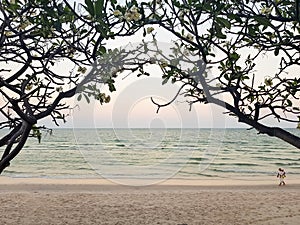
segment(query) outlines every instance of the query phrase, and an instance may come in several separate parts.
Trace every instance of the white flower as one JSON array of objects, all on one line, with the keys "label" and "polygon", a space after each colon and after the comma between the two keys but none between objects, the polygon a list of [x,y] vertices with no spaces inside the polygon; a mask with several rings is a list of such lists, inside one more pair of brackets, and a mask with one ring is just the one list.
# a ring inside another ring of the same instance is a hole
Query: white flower
[{"label": "white flower", "polygon": [[263,14],[267,15],[271,13],[272,11],[272,7],[268,8],[269,7],[263,7],[260,12]]},{"label": "white flower", "polygon": [[132,21],[133,20],[132,15],[132,13],[128,12],[126,12],[124,18],[125,16],[125,20],[128,22]]},{"label": "white flower", "polygon": [[104,101],[105,103],[109,103],[111,99],[111,98],[108,94],[108,97],[107,95]]},{"label": "white flower", "polygon": [[184,49],[183,53],[185,56],[189,56],[190,52],[188,49]]},{"label": "white flower", "polygon": [[28,90],[28,91],[32,89],[33,85],[30,83],[26,85],[25,89]]},{"label": "white flower", "polygon": [[157,58],[151,57],[150,60],[150,64],[155,64],[157,60],[155,59]]},{"label": "white flower", "polygon": [[25,19],[20,25],[18,29],[21,30],[25,30],[30,24],[31,26],[31,22],[29,20]]},{"label": "white flower", "polygon": [[163,59],[161,59],[160,62],[160,66],[163,68],[167,67],[168,65],[167,61]]},{"label": "white flower", "polygon": [[128,10],[132,13],[138,13],[138,8],[135,6],[133,6]]},{"label": "white flower", "polygon": [[7,36],[8,37],[13,35],[13,32],[11,31],[6,31],[4,32],[5,36]]},{"label": "white flower", "polygon": [[133,19],[134,21],[138,21],[139,20],[141,15],[138,13],[134,13],[133,15]]},{"label": "white flower", "polygon": [[118,10],[115,10],[113,13],[113,15],[117,17],[122,16],[122,12]]},{"label": "white flower", "polygon": [[80,67],[82,66],[78,67],[77,71],[83,74],[87,71],[87,68],[85,67]]},{"label": "white flower", "polygon": [[192,41],[194,38],[192,34],[187,34],[186,37],[189,41]]},{"label": "white flower", "polygon": [[179,16],[180,19],[184,19],[183,18],[185,14],[185,12],[184,11],[180,11]]},{"label": "white flower", "polygon": [[154,28],[152,27],[148,27],[147,30],[148,35],[149,34],[153,31],[154,31]]},{"label": "white flower", "polygon": [[137,21],[140,19],[141,15],[139,12],[138,8],[136,6],[132,6],[125,14],[125,16],[124,16],[126,21],[129,22],[134,21],[132,20]]},{"label": "white flower", "polygon": [[151,20],[155,19],[154,14],[151,14],[149,17],[150,21]]},{"label": "white flower", "polygon": [[186,16],[189,12],[187,9],[181,9],[178,15],[179,19],[183,19],[185,15]]},{"label": "white flower", "polygon": [[265,78],[265,81],[264,82],[266,86],[272,86],[273,84],[272,79],[270,78]]}]

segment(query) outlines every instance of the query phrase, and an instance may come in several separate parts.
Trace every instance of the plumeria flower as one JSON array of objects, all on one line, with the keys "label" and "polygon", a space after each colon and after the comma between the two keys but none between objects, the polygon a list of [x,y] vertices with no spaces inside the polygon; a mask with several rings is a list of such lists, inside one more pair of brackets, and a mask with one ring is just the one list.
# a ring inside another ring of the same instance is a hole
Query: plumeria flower
[{"label": "plumeria flower", "polygon": [[115,10],[113,13],[114,16],[118,17],[123,15],[121,11],[119,10]]},{"label": "plumeria flower", "polygon": [[189,41],[192,41],[194,38],[192,34],[187,34],[186,37]]},{"label": "plumeria flower", "polygon": [[125,20],[128,22],[132,21],[133,20],[132,15],[130,12],[126,12],[124,18],[125,16]]},{"label": "plumeria flower", "polygon": [[180,19],[183,19],[184,17],[188,12],[189,11],[185,9],[181,9],[183,10],[180,10],[180,12],[178,16]]},{"label": "plumeria flower", "polygon": [[132,20],[137,21],[140,19],[141,15],[139,12],[139,10],[136,6],[132,6],[125,14],[125,16],[124,16],[126,21],[129,22],[134,21]]},{"label": "plumeria flower", "polygon": [[267,77],[264,81],[265,85],[268,86],[272,86],[273,84],[272,79],[268,78]]},{"label": "plumeria flower", "polygon": [[151,57],[150,60],[150,64],[155,64],[157,60],[155,59],[157,58]]},{"label": "plumeria flower", "polygon": [[180,19],[184,19],[183,18],[185,14],[185,12],[184,11],[180,11],[179,16]]},{"label": "plumeria flower", "polygon": [[77,71],[82,73],[83,75],[87,70],[87,68],[86,67],[82,67],[80,66]]},{"label": "plumeria flower", "polygon": [[152,33],[153,30],[154,32],[154,28],[153,27],[149,27],[147,28],[147,32],[148,34]]},{"label": "plumeria flower", "polygon": [[168,66],[168,62],[166,60],[162,59],[160,61],[160,65],[163,69],[164,68]]},{"label": "plumeria flower", "polygon": [[108,97],[107,95],[104,101],[105,103],[109,103],[111,99],[111,98],[108,94]]},{"label": "plumeria flower", "polygon": [[18,29],[21,30],[25,30],[30,24],[31,26],[31,22],[29,20],[25,19],[20,25]]},{"label": "plumeria flower", "polygon": [[184,49],[183,54],[183,55],[188,56],[189,56],[190,52],[188,49]]},{"label": "plumeria flower", "polygon": [[138,13],[138,8],[135,6],[133,6],[128,10],[132,13]]},{"label": "plumeria flower", "polygon": [[25,89],[29,91],[30,90],[32,89],[33,85],[31,84],[27,84]]},{"label": "plumeria flower", "polygon": [[8,37],[13,35],[13,32],[11,31],[6,31],[4,32],[5,36],[7,36]]},{"label": "plumeria flower", "polygon": [[260,12],[263,14],[267,15],[271,13],[272,11],[272,7],[268,8],[269,7],[263,7]]}]

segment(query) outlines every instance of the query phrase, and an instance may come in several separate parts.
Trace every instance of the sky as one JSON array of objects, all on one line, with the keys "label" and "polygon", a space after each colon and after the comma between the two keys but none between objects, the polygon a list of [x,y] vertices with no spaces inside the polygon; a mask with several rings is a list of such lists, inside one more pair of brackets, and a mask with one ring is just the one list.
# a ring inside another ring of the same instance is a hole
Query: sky
[{"label": "sky", "polygon": [[[157,106],[151,102],[151,96],[157,103],[164,104],[170,101],[176,94],[180,87],[178,83],[173,84],[169,83],[162,85],[162,81],[161,77],[162,73],[157,65],[147,67],[147,71],[152,74],[148,77],[137,77],[136,74],[121,74],[116,80],[115,84],[117,91],[112,93],[109,92],[107,86],[103,86],[103,84],[99,84],[103,91],[111,96],[111,102],[102,105],[97,101],[92,100],[89,104],[83,99],[77,102],[77,95],[68,102],[74,109],[70,111],[70,115],[67,119],[67,123],[61,124],[60,128],[241,128],[245,128],[249,126],[237,122],[237,118],[223,114],[226,111],[222,108],[211,104],[206,104],[196,103],[190,108],[183,96],[179,96],[172,104],[162,108],[157,112]],[[274,58],[270,57],[264,57],[260,62],[258,69],[267,74],[272,72],[275,68],[267,67],[263,65],[271,65],[276,62]],[[53,127],[53,123],[47,119],[40,122],[45,124],[49,127]],[[168,42],[161,42],[161,50],[170,46]],[[268,125],[275,125],[273,117],[265,121]],[[280,122],[280,126],[285,127],[292,127],[289,123]],[[126,46],[131,40],[122,41]],[[225,100],[226,96],[220,96],[223,97]],[[209,75],[213,76],[213,73]]]},{"label": "sky", "polygon": [[[111,96],[111,103],[100,105],[100,103],[92,100],[89,105],[84,99],[78,102],[76,96],[68,103],[74,107],[74,110],[70,111],[71,116],[67,117],[67,123],[61,124],[60,128],[91,128],[95,127],[104,128],[197,128],[215,128],[238,127],[246,127],[237,123],[235,119],[225,116],[222,108],[209,104],[194,104],[191,108],[184,97],[180,95],[172,104],[161,108],[157,114],[157,106],[151,102],[151,97],[160,104],[164,104],[173,99],[180,87],[179,83],[162,85],[162,73],[158,65],[147,66],[147,70],[151,75],[148,77],[144,76],[138,77],[134,74],[121,74],[116,80],[115,84],[117,91],[112,93],[109,92],[106,86],[99,84],[104,91]],[[126,37],[112,41],[106,46],[120,47],[130,49],[136,47],[140,42],[142,34],[140,33],[132,37]],[[159,42],[159,47],[166,55],[171,53],[170,48],[174,46],[172,45],[170,35],[166,32],[159,30],[156,37]],[[47,119],[40,122],[50,127],[53,127],[53,123]],[[128,47],[129,42],[133,44],[133,47]],[[190,67],[190,65],[185,66]]]}]

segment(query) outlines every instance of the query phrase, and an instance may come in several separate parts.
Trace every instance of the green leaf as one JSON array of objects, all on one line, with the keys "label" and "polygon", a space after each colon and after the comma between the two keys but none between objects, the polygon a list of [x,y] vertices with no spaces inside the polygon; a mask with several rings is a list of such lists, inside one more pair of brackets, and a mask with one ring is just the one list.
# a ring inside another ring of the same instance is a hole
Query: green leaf
[{"label": "green leaf", "polygon": [[261,25],[265,26],[269,26],[270,25],[270,21],[265,17],[259,16],[255,16],[254,19]]},{"label": "green leaf", "polygon": [[240,58],[239,54],[235,53],[237,52],[232,52],[234,53],[230,54],[230,59],[234,61],[236,61]]},{"label": "green leaf", "polygon": [[242,23],[243,21],[242,20],[238,15],[234,14],[228,14],[228,18],[232,20],[236,20],[237,22]]},{"label": "green leaf", "polygon": [[212,8],[209,2],[204,1],[203,6],[202,4],[203,10],[209,11],[208,12],[212,11]]},{"label": "green leaf", "polygon": [[220,62],[222,69],[225,69],[226,67],[226,66],[223,61]]},{"label": "green leaf", "polygon": [[100,46],[98,50],[99,54],[102,55],[106,53],[106,48],[104,46]]},{"label": "green leaf", "polygon": [[251,94],[248,94],[250,95],[246,98],[252,103],[255,99],[254,96]]},{"label": "green leaf", "polygon": [[85,93],[84,96],[88,104],[90,103],[90,99],[89,98]]},{"label": "green leaf", "polygon": [[60,21],[58,20],[54,22],[54,27],[57,31],[61,32],[62,25]]},{"label": "green leaf", "polygon": [[104,0],[97,0],[95,3],[95,8],[96,18],[100,18],[102,15],[103,8],[104,4]]},{"label": "green leaf", "polygon": [[215,27],[216,34],[215,34],[217,38],[224,39],[226,39],[226,34],[225,36],[222,32],[222,28],[218,25],[220,24],[218,24],[216,22]]},{"label": "green leaf", "polygon": [[80,31],[81,36],[83,34],[84,34],[88,32],[87,29],[84,29]]},{"label": "green leaf", "polygon": [[116,91],[116,89],[113,83],[109,83],[108,86],[109,84],[109,91],[111,92]]},{"label": "green leaf", "polygon": [[242,80],[245,80],[250,79],[249,76],[244,75],[243,77],[242,75]]},{"label": "green leaf", "polygon": [[255,30],[252,26],[248,26],[248,32],[251,36],[255,36],[256,34],[256,28]]},{"label": "green leaf", "polygon": [[81,101],[82,97],[82,94],[81,94],[77,97],[77,101]]},{"label": "green leaf", "polygon": [[162,85],[166,84],[168,81],[170,77],[168,76],[162,81]]},{"label": "green leaf", "polygon": [[231,24],[230,21],[229,21],[226,19],[221,17],[217,17],[216,20],[221,26],[222,24],[222,27],[225,27],[229,29],[231,28]]},{"label": "green leaf", "polygon": [[288,99],[286,99],[287,101],[288,106],[292,106],[292,101]]},{"label": "green leaf", "polygon": [[94,9],[94,5],[92,1],[90,0],[85,0],[86,8],[86,9],[90,14],[90,15],[94,17],[95,13]]}]

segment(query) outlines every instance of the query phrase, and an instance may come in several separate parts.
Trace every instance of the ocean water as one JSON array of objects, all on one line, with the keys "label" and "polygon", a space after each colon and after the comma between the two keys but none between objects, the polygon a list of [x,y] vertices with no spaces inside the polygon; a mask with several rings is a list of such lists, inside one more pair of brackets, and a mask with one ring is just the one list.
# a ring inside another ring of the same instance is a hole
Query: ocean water
[{"label": "ocean water", "polygon": [[[256,131],[243,129],[75,129],[54,129],[52,135],[43,132],[42,142],[38,143],[36,139],[29,139],[21,153],[11,162],[11,166],[6,169],[3,175],[10,177],[36,177],[59,178],[96,178],[100,177],[111,179],[166,179],[174,177],[180,179],[208,179],[221,178],[246,179],[250,178],[259,180],[275,176],[278,168],[283,167],[289,176],[295,178],[300,177],[300,150],[276,138],[272,138],[265,135],[257,135]],[[290,131],[300,136],[300,130],[292,129]]]}]

